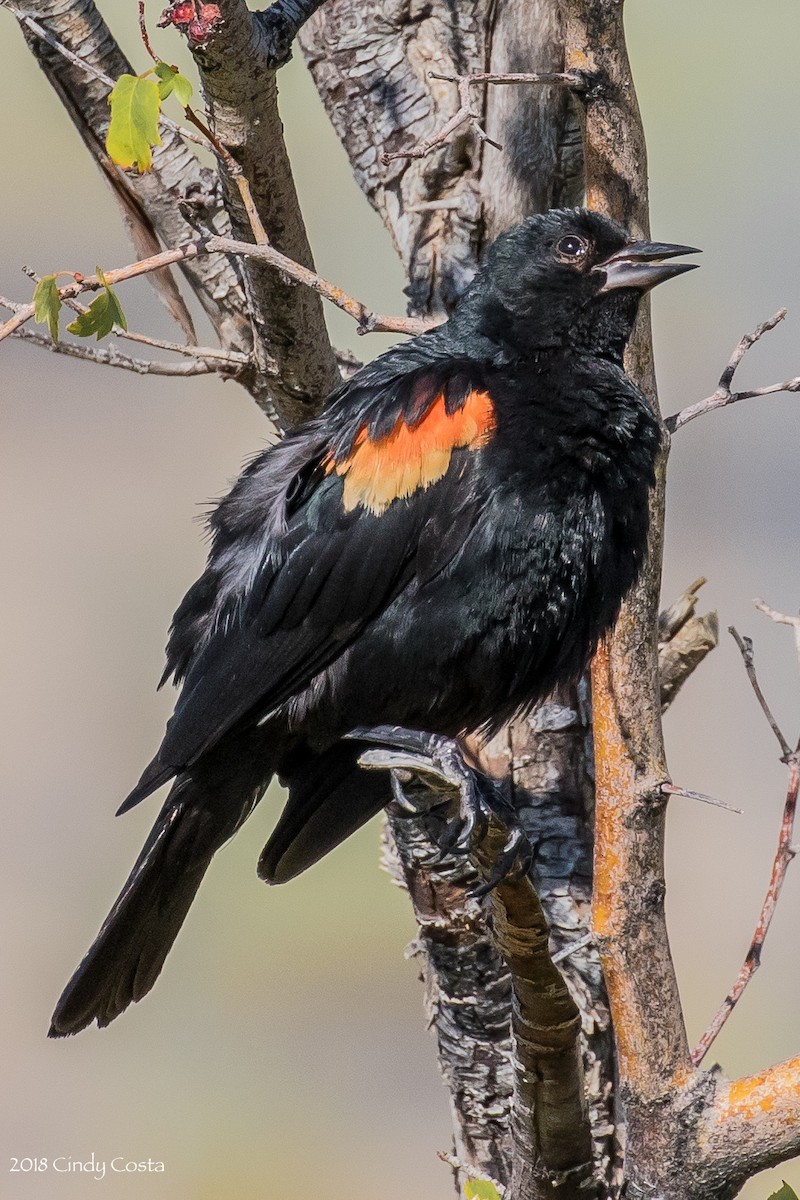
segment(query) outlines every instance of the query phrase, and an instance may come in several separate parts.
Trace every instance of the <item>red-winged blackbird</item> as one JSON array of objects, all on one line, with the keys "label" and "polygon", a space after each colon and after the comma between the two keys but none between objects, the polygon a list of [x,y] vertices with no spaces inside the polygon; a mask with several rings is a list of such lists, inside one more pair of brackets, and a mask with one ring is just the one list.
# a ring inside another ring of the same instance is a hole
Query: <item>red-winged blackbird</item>
[{"label": "red-winged blackbird", "polygon": [[692,248],[630,241],[622,228],[587,210],[560,210],[533,217],[497,239],[449,322],[392,350],[357,373],[335,393],[324,413],[257,457],[210,516],[212,542],[207,569],[177,609],[168,641],[166,674],[184,685],[160,749],[120,811],[130,808],[172,778],[172,789],[123,891],[57,1005],[51,1035],[74,1034],[94,1020],[103,1027],[152,987],[214,853],[244,823],[275,773],[289,789],[289,799],[259,862],[259,875],[270,882],[287,881],[327,853],[390,800],[386,775],[358,768],[359,744],[345,738],[355,728],[391,724],[455,737],[466,731],[490,730],[582,671],[600,636],[610,627],[642,564],[660,425],[623,371],[623,354],[643,291],[692,267],[664,262]]}]

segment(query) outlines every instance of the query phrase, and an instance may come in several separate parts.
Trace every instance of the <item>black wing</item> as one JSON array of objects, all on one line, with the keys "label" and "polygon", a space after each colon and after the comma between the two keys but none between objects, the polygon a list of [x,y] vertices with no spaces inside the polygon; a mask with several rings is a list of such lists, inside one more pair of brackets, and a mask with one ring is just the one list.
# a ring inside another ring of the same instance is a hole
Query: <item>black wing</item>
[{"label": "black wing", "polygon": [[347,391],[325,415],[254,461],[212,517],[213,542],[208,568],[177,611],[168,649],[168,671],[183,679],[183,689],[158,755],[122,808],[130,807],[178,770],[193,763],[244,717],[258,719],[307,687],[413,579],[432,576],[457,552],[478,510],[469,463],[494,432],[495,413],[484,385],[471,383],[463,367],[453,363],[447,371],[419,370],[394,380],[388,395],[373,386]]}]

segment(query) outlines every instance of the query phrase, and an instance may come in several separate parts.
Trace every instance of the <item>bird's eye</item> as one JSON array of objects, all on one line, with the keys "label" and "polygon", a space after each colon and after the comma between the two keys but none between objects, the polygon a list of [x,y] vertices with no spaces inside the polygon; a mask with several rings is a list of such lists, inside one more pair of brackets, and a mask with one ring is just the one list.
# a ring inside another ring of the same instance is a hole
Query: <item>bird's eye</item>
[{"label": "bird's eye", "polygon": [[588,249],[588,244],[584,239],[576,235],[567,235],[561,239],[557,244],[556,249],[559,255],[563,258],[575,261],[581,259],[586,253]]}]

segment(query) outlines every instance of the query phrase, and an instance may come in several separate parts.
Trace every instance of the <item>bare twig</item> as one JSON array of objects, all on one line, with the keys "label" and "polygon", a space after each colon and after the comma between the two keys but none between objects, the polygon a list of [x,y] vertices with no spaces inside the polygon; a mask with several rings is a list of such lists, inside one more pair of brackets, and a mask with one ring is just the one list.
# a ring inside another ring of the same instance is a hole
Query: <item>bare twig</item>
[{"label": "bare twig", "polygon": [[128,330],[118,330],[115,336],[120,338],[192,358],[210,362],[219,362],[222,369],[229,368],[234,371],[251,363],[250,357],[244,354],[212,347],[197,346],[177,343]]},{"label": "bare twig", "polygon": [[188,104],[184,109],[187,120],[196,127],[224,162],[238,189],[247,218],[256,243],[262,245],[267,244],[269,240],[254,201],[249,183],[241,167],[230,152]]},{"label": "bare twig", "polygon": [[575,91],[582,90],[583,82],[579,75],[560,72],[532,73],[499,73],[483,72],[464,75],[448,75],[429,72],[430,78],[457,84],[460,103],[458,110],[436,133],[422,140],[408,150],[391,153],[384,152],[381,157],[384,165],[396,160],[423,158],[437,146],[443,144],[452,133],[464,123],[469,122],[481,142],[487,143],[498,149],[503,148],[488,135],[481,124],[482,115],[474,108],[470,88],[475,84],[494,85],[533,84],[563,84]]},{"label": "bare twig", "polygon": [[[742,638],[732,626],[730,630],[740,650],[748,676],[766,718],[781,747],[783,760],[788,766],[789,774],[778,844],[774,859],[768,888],[750,946],[737,979],[692,1054],[692,1060],[695,1065],[699,1064],[722,1029],[753,975],[760,965],[763,946],[778,900],[788,867],[798,850],[793,844],[794,824],[800,786],[800,739],[795,750],[791,750],[768,705],[758,682],[753,661],[753,649],[750,639]],[[760,600],[755,600],[756,606],[773,620],[793,627],[800,657],[800,617],[789,617],[772,609]]]},{"label": "bare twig", "polygon": [[[120,329],[115,330],[115,337],[181,355],[186,357],[219,362],[225,367],[230,367],[232,372],[238,368],[249,365],[252,360],[248,355],[219,348],[199,346],[194,344],[178,343],[129,330]],[[0,306],[15,312],[25,306],[0,295]],[[64,303],[74,311],[82,314],[88,311],[86,306],[71,298],[65,298]],[[38,284],[40,278],[38,274],[24,264],[21,270]]]},{"label": "bare twig", "polygon": [[551,955],[551,960],[553,964],[557,964],[569,958],[569,957],[593,943],[594,938],[592,933],[588,933],[566,946],[559,951]]},{"label": "bare twig", "polygon": [[764,944],[777,904],[788,867],[797,852],[793,844],[794,823],[800,785],[800,752],[796,751],[789,756],[789,777],[777,849],[773,863],[770,881],[751,943],[738,977],[692,1054],[692,1062],[698,1066],[725,1024],[753,975],[759,968]]},{"label": "bare twig", "polygon": [[751,334],[744,334],[730,358],[721,376],[716,391],[711,395],[671,416],[664,421],[669,432],[673,433],[695,418],[713,410],[733,404],[743,400],[784,392],[794,393],[800,391],[800,377],[758,388],[736,392],[730,391],[735,372],[746,353],[765,333],[775,328],[787,315],[787,309],[781,309],[770,318],[761,323]]},{"label": "bare twig", "polygon": [[159,61],[152,48],[149,37],[146,25],[145,10],[145,4],[144,0],[138,0],[138,14],[140,33],[143,44],[147,53],[154,62]]},{"label": "bare twig", "polygon": [[[327,280],[290,259],[268,244],[257,244],[216,236],[210,236],[104,273],[104,280],[111,285],[144,275],[169,265],[207,254],[218,253],[259,259],[277,268],[292,279],[304,284],[347,313],[358,323],[359,332],[393,332],[416,335],[432,327],[436,323],[424,319],[392,316],[377,314]],[[87,292],[100,290],[105,284],[95,275],[86,277],[78,275],[74,282],[59,289],[60,299],[67,301]],[[34,316],[34,304],[18,306],[11,318],[0,327],[0,341],[9,336]]]},{"label": "bare twig", "polygon": [[735,807],[707,794],[691,789],[687,789],[671,783],[664,783],[661,789],[663,793],[670,795],[676,795],[691,799],[741,815],[742,809]]},{"label": "bare twig", "polygon": [[[788,625],[793,628],[794,632],[795,645],[799,664],[800,662],[800,615],[793,616],[781,613],[770,607],[762,600],[757,598],[754,602],[757,609],[766,615],[776,623]],[[797,748],[800,749],[800,743]]]},{"label": "bare twig", "polygon": [[781,748],[783,759],[787,761],[792,753],[791,747],[780,729],[774,716],[771,711],[759,684],[754,666],[753,645],[750,638],[742,637],[734,627],[730,626],[728,630],[736,642],[742,656],[745,668],[753,690],[765,716]]},{"label": "bare twig", "polygon": [[112,345],[105,347],[95,347],[72,342],[53,342],[49,335],[22,328],[15,331],[12,336],[18,339],[59,354],[98,364],[120,368],[142,375],[153,375],[179,377],[187,377],[217,373],[231,376],[241,370],[241,364],[233,363],[226,372],[223,362],[215,362],[195,357],[181,363],[164,363],[132,357],[119,351]]},{"label": "bare twig", "polygon": [[260,259],[274,266],[291,278],[307,286],[344,311],[357,322],[359,334],[364,334],[372,332],[395,332],[414,336],[434,327],[439,322],[426,318],[404,317],[376,314],[361,302],[349,296],[340,288],[308,269],[288,258],[271,245],[254,245],[225,238],[212,237],[205,240],[206,250]]}]

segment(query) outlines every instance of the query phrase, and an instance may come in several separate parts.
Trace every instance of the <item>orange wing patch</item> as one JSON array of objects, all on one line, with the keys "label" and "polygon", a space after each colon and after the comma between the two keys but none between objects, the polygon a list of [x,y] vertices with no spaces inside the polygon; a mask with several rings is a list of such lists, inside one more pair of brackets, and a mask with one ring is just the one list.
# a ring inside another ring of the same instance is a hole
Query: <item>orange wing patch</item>
[{"label": "orange wing patch", "polygon": [[452,414],[447,413],[443,394],[439,394],[419,424],[411,427],[400,417],[391,433],[377,440],[370,439],[364,427],[358,434],[349,457],[337,463],[330,456],[324,465],[327,473],[334,472],[344,478],[343,505],[348,512],[360,505],[376,515],[383,513],[393,501],[410,496],[415,491],[426,488],[444,476],[448,469],[453,450],[462,447],[477,449],[486,443],[495,427],[495,414],[489,393],[474,390],[467,396],[463,405]]}]

